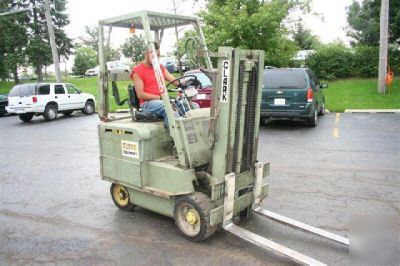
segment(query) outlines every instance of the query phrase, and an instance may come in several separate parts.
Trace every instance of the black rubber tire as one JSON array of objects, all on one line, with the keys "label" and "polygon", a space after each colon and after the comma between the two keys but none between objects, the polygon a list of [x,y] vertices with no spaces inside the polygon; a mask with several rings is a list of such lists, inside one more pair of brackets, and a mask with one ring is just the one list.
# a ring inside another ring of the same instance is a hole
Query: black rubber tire
[{"label": "black rubber tire", "polygon": [[[176,200],[174,213],[174,217],[175,223],[179,231],[183,235],[188,239],[195,242],[202,241],[214,234],[218,227],[217,225],[213,226],[210,225],[210,214],[211,210],[215,208],[215,205],[212,203],[210,198],[206,195],[200,192],[194,192],[193,194],[187,195],[180,197]],[[188,235],[181,229],[181,225],[179,223],[178,217],[180,209],[186,205],[188,205],[196,210],[200,217],[200,229],[198,233],[194,236]]]},{"label": "black rubber tire", "polygon": [[85,104],[84,108],[82,110],[83,113],[87,115],[90,115],[94,113],[95,111],[95,106],[93,101],[87,101]]},{"label": "black rubber tire", "polygon": [[[43,116],[46,121],[51,121],[56,119],[57,117],[57,115],[58,109],[56,104],[48,104],[45,109]],[[54,112],[55,114],[55,115],[51,113]]]},{"label": "black rubber tire", "polygon": [[65,116],[69,116],[75,111],[71,110],[70,111],[66,111],[60,112]]},{"label": "black rubber tire", "polygon": [[321,109],[318,113],[319,116],[324,116],[325,114],[325,101],[323,101],[321,108]]},{"label": "black rubber tire", "polygon": [[[121,185],[120,185],[113,183],[112,183],[110,187],[110,192],[112,199],[114,203],[120,210],[127,211],[131,211],[134,209],[135,205],[131,203],[130,198],[129,192],[127,188]],[[124,188],[126,192],[125,191],[126,195],[124,196],[128,198],[128,202],[126,205],[122,205],[118,203],[118,202],[114,197],[114,193],[113,193],[116,188],[117,190],[119,185],[120,186]]]},{"label": "black rubber tire", "polygon": [[262,126],[266,126],[268,122],[268,118],[266,117],[261,117],[260,120],[260,125]]},{"label": "black rubber tire", "polygon": [[27,113],[23,114],[19,114],[20,121],[21,119],[24,122],[30,122],[32,119],[34,115],[34,113]]},{"label": "black rubber tire", "polygon": [[314,111],[314,115],[308,119],[308,123],[307,121],[308,126],[312,127],[316,127],[317,126],[318,114],[317,108],[315,108]]}]

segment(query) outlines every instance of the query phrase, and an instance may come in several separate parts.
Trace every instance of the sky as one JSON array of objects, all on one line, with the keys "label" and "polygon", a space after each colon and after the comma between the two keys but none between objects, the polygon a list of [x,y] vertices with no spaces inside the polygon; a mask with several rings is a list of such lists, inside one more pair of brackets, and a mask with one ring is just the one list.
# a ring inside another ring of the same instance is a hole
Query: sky
[{"label": "sky", "polygon": [[[71,22],[67,29],[68,34],[74,38],[84,35],[84,26],[92,26],[96,25],[100,19],[112,17],[141,10],[149,10],[169,13],[173,13],[173,0],[115,0],[111,1],[99,0],[68,0],[67,7]],[[321,18],[310,14],[302,17],[307,27],[315,34],[320,37],[321,41],[325,43],[331,42],[337,39],[347,40],[344,28],[347,24],[345,7],[351,4],[353,0],[313,0],[312,11],[321,14],[325,21],[321,21]],[[178,10],[181,15],[192,15],[201,8],[201,4],[193,4],[193,0],[186,0],[183,4],[179,4]],[[182,2],[182,0],[176,0],[176,2]],[[126,38],[130,34],[126,32]]]},{"label": "sky", "polygon": [[[84,26],[92,26],[97,25],[99,20],[137,11],[142,10],[148,10],[169,13],[173,13],[173,0],[115,0],[111,1],[101,0],[68,0],[67,7],[67,11],[70,16],[70,25],[66,27],[68,35],[72,38],[76,38],[85,34],[84,30]],[[323,43],[328,43],[338,39],[342,39],[345,43],[349,43],[344,30],[347,24],[345,7],[351,4],[354,0],[313,0],[312,11],[320,14],[321,18],[310,14],[302,17],[305,24],[314,34],[318,36]],[[203,6],[200,4],[194,4],[193,0],[188,0],[178,5],[178,14],[187,15],[192,15]],[[167,52],[172,52],[174,43],[173,31],[165,33],[161,49],[161,53],[165,55]],[[122,43],[124,39],[129,37],[129,33],[126,29],[125,31],[113,31],[111,38],[113,46],[117,47]],[[174,0],[177,2],[182,2],[182,0]]]}]

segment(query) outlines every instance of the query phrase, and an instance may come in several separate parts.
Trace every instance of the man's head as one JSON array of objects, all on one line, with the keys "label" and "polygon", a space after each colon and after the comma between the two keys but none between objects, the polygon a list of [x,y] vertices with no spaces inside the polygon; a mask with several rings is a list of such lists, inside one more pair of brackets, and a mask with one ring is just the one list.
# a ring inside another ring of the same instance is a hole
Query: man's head
[{"label": "man's head", "polygon": [[[147,47],[146,46],[144,53],[145,58],[145,62],[150,65],[152,65],[150,54],[150,49]],[[157,56],[159,57],[160,55],[160,47],[158,43],[156,42],[153,43],[156,51]]]}]

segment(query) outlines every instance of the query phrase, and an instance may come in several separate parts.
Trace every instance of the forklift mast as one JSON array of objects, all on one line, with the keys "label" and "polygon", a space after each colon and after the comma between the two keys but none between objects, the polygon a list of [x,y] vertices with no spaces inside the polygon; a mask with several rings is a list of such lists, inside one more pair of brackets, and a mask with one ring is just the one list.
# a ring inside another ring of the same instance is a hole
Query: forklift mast
[{"label": "forklift mast", "polygon": [[210,144],[213,148],[212,163],[212,172],[213,176],[222,177],[229,173],[234,173],[237,175],[244,172],[252,171],[257,159],[258,135],[261,97],[262,93],[262,81],[264,61],[264,51],[258,51],[236,49],[225,47],[220,47],[218,51],[219,58],[218,63],[218,70],[216,86],[214,91],[210,116],[210,132],[209,134]]}]

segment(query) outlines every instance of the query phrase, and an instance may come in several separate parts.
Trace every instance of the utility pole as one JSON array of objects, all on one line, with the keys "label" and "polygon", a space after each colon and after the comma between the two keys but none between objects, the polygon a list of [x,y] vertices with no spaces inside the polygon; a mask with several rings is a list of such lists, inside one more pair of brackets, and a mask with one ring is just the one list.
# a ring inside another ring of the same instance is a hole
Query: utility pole
[{"label": "utility pole", "polygon": [[60,65],[58,53],[55,41],[55,34],[50,12],[50,5],[49,0],[43,0],[44,5],[45,9],[45,15],[47,23],[49,36],[50,44],[52,52],[53,62],[54,62],[56,79],[57,82],[61,82]]},{"label": "utility pole", "polygon": [[380,21],[380,40],[379,59],[379,63],[378,86],[378,92],[384,95],[386,90],[385,85],[385,80],[387,73],[388,46],[388,24],[389,4],[389,0],[381,0]]}]

